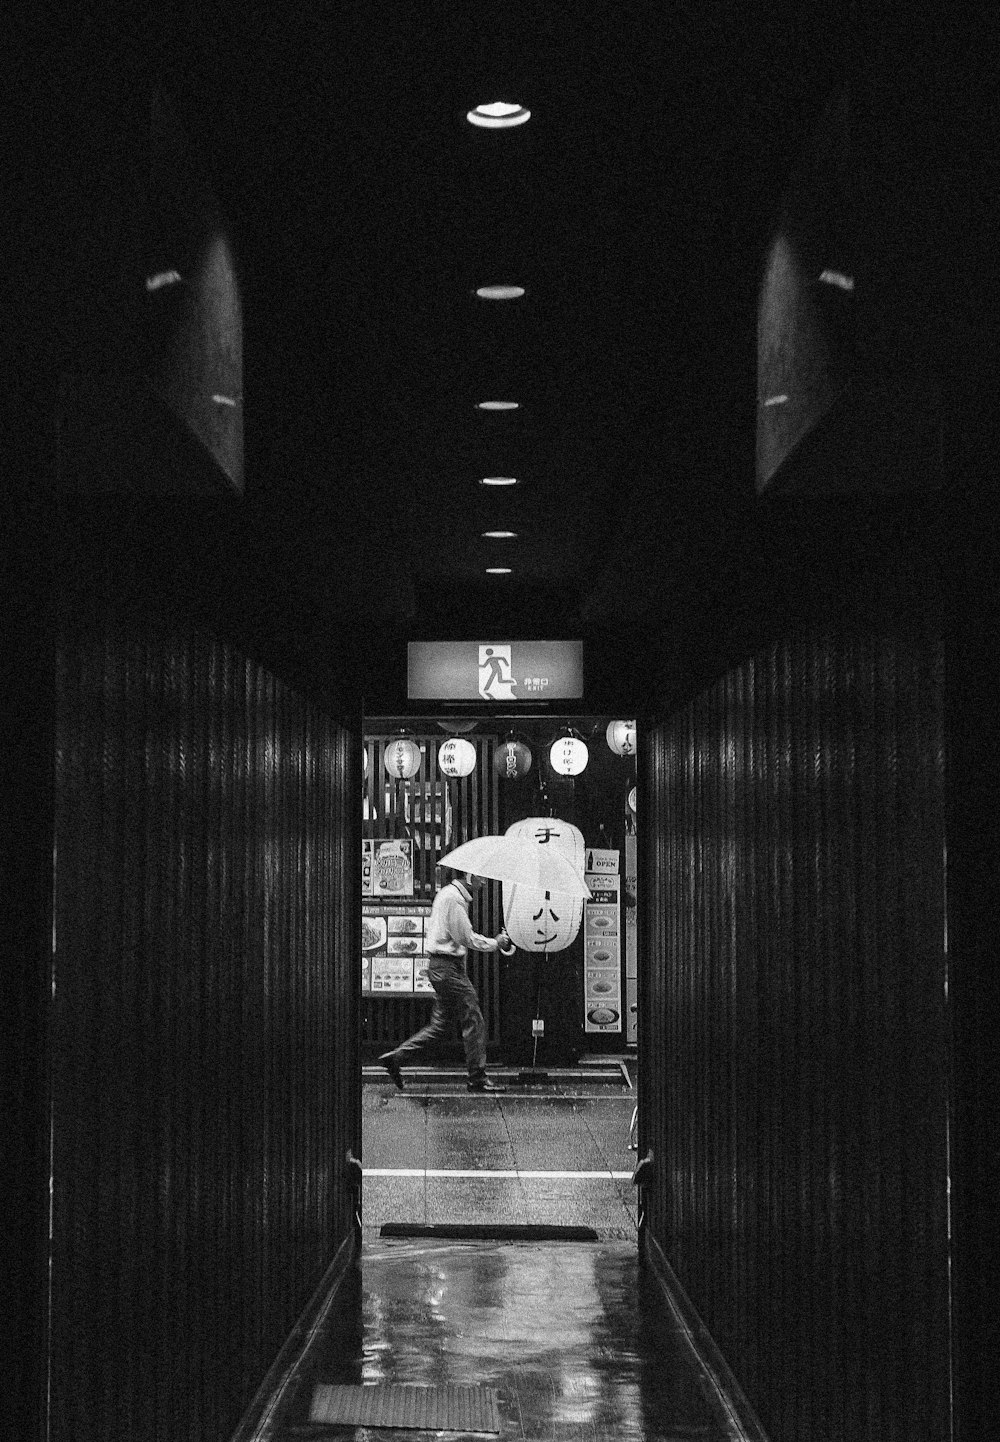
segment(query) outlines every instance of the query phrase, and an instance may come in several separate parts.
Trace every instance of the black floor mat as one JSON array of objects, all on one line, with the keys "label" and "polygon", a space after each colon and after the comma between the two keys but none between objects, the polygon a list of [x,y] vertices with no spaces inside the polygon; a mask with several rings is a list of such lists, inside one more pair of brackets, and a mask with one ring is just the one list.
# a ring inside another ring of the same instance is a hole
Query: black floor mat
[{"label": "black floor mat", "polygon": [[321,1385],[314,1388],[309,1423],[332,1425],[498,1434],[500,1427],[495,1389],[476,1385],[447,1384],[438,1386],[396,1384],[354,1385]]},{"label": "black floor mat", "polygon": [[389,1238],[432,1237],[455,1239],[474,1239],[508,1241],[514,1240],[575,1241],[597,1241],[600,1237],[595,1229],[585,1226],[546,1224],[485,1223],[444,1223],[440,1224],[384,1223],[380,1230],[380,1236]]}]

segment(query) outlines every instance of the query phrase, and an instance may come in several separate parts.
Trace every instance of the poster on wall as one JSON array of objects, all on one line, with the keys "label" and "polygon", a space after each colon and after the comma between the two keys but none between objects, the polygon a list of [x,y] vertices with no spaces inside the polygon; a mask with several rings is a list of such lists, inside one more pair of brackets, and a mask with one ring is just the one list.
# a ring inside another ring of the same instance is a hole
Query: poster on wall
[{"label": "poster on wall", "polygon": [[425,929],[431,905],[418,905],[404,909],[388,909],[373,905],[365,905],[362,917],[362,993],[377,995],[394,994],[410,995],[433,992],[427,976],[427,958],[425,950]]},{"label": "poster on wall", "polygon": [[619,862],[620,854],[618,850],[587,848],[586,855],[586,872],[591,873],[618,875],[620,868]]},{"label": "poster on wall", "polygon": [[621,910],[621,877],[619,873],[619,855],[617,851],[587,849],[588,871],[584,877],[591,893],[584,907],[584,1027],[586,1033],[606,1032],[620,1033],[622,1028],[621,965],[622,961]]},{"label": "poster on wall", "polygon": [[398,897],[403,898],[412,896],[414,891],[413,848],[411,839],[395,839],[391,840],[375,840],[372,867],[372,897]]}]

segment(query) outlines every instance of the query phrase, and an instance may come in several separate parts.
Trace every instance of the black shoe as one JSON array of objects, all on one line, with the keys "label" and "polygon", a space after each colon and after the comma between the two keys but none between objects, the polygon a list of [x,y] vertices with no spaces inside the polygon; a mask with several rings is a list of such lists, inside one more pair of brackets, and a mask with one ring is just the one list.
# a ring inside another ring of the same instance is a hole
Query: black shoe
[{"label": "black shoe", "polygon": [[392,1052],[381,1055],[378,1059],[388,1073],[398,1090],[404,1091],[404,1083],[399,1063]]},{"label": "black shoe", "polygon": [[470,1078],[467,1083],[467,1090],[471,1092],[480,1093],[507,1093],[507,1086],[492,1083],[484,1076]]}]

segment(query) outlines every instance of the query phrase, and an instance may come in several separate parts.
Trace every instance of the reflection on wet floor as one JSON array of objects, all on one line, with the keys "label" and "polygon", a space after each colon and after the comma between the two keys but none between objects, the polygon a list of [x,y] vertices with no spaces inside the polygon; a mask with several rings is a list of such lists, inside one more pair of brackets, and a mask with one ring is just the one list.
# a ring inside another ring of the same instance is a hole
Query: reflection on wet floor
[{"label": "reflection on wet floor", "polygon": [[629,1090],[588,1095],[517,1093],[477,1098],[444,1089],[410,1089],[400,1095],[393,1087],[368,1085],[363,1098],[364,1225],[366,1237],[377,1235],[382,1223],[452,1223],[492,1221],[499,1223],[589,1225],[605,1240],[636,1237],[636,1196],[630,1180],[636,1157],[628,1148],[629,1122],[636,1094]]},{"label": "reflection on wet floor", "polygon": [[392,1442],[418,1442],[421,1434],[400,1429],[324,1428],[307,1426],[313,1387],[323,1383],[478,1384],[496,1389],[503,1439],[671,1442],[699,1437],[704,1442],[729,1442],[734,1435],[715,1415],[697,1371],[671,1321],[655,1281],[640,1267],[635,1246],[629,1243],[537,1243],[369,1241],[319,1336],[272,1442],[304,1436]]},{"label": "reflection on wet floor", "polygon": [[[359,1256],[334,1296],[260,1442],[291,1442],[292,1437],[365,1442],[416,1442],[433,1435],[455,1440],[470,1434],[310,1424],[313,1390],[319,1385],[476,1385],[496,1389],[502,1439],[545,1442],[639,1442],[729,1442],[733,1438],[654,1278],[639,1264],[628,1130],[635,1094],[468,1096],[448,1087],[398,1093],[389,1085],[364,1087],[363,1243]],[[382,1222],[492,1221],[584,1223],[599,1229],[598,1242],[390,1240],[378,1236]]]}]

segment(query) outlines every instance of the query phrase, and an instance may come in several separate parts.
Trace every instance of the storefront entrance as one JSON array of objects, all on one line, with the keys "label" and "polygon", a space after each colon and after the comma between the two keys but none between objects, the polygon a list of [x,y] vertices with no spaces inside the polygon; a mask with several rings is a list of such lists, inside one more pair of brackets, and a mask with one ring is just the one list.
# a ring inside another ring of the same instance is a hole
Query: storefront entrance
[{"label": "storefront entrance", "polygon": [[[486,1021],[489,1064],[532,1072],[573,1067],[588,1058],[634,1056],[637,1037],[635,726],[612,716],[546,716],[542,718],[371,718],[366,721],[362,810],[363,863],[362,1056],[367,1063],[425,1023],[432,1001],[424,950],[424,927],[436,890],[455,874],[440,859],[471,838],[516,830],[562,850],[586,879],[591,895],[584,901],[521,894],[497,880],[489,881],[473,902],[472,922],[478,931],[491,936],[506,924],[518,949],[511,958],[472,953],[468,965]],[[442,1063],[462,1061],[458,1038],[435,1059]]]},{"label": "storefront entrance", "polygon": [[[488,1236],[579,1232],[592,1238],[635,1239],[637,1227],[632,1123],[637,1097],[635,726],[612,716],[547,715],[543,717],[378,717],[365,722],[362,813],[363,872],[362,985],[363,1135],[366,1233],[388,1235],[449,1231]],[[506,925],[517,948],[512,956],[470,952],[468,966],[485,1017],[489,1074],[508,1089],[500,1096],[470,1097],[466,1091],[463,1047],[457,1035],[405,1070],[405,1092],[398,1093],[376,1058],[427,1022],[433,1002],[423,949],[426,923],[436,891],[458,873],[439,862],[467,840],[513,831],[562,851],[587,882],[587,898],[528,893],[494,878],[473,898],[473,928],[491,937]]]}]

